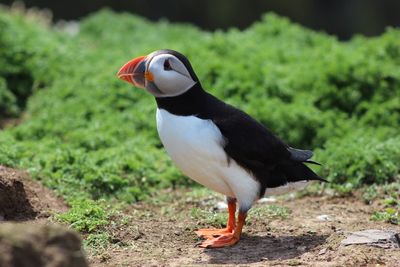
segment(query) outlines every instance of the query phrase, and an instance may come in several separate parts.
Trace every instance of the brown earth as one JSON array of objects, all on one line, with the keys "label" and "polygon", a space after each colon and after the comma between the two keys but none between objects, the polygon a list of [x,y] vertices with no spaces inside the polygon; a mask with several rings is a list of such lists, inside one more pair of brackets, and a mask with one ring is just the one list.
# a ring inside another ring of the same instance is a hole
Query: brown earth
[{"label": "brown earth", "polygon": [[6,167],[0,165],[0,221],[6,220],[9,221],[23,221],[49,217],[53,213],[65,212],[67,210],[67,206],[62,199],[58,197],[50,190],[39,183],[32,180],[26,172]]},{"label": "brown earth", "polygon": [[[90,259],[92,266],[190,266],[194,265],[263,266],[400,266],[400,249],[384,249],[361,245],[344,247],[339,245],[349,232],[367,229],[390,229],[400,233],[400,226],[370,220],[374,207],[363,203],[355,197],[342,198],[325,196],[296,198],[282,198],[272,205],[285,208],[292,212],[285,217],[268,211],[268,204],[256,204],[248,217],[242,240],[234,247],[218,249],[202,249],[195,246],[201,240],[193,233],[195,229],[218,225],[218,220],[208,219],[214,215],[213,209],[219,197],[213,194],[205,195],[199,197],[187,192],[165,192],[165,199],[155,203],[141,203],[130,207],[125,213],[131,215],[129,223],[119,226],[117,217],[114,225],[110,230],[115,244],[100,252],[92,253]],[[330,216],[331,221],[321,221],[316,217],[324,214]],[[198,216],[199,210],[209,210],[205,216]]]}]

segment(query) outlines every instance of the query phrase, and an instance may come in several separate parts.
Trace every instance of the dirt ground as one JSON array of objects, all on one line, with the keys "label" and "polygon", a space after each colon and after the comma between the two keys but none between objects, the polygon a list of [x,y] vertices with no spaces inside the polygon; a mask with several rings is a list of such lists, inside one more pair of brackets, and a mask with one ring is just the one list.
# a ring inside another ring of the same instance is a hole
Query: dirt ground
[{"label": "dirt ground", "polygon": [[54,213],[65,212],[68,208],[62,199],[56,196],[52,191],[35,181],[33,181],[27,173],[23,171],[5,167],[0,165],[0,221],[21,221],[36,220],[36,221],[50,217]]},{"label": "dirt ground", "polygon": [[[202,249],[195,246],[201,241],[193,232],[196,228],[209,226],[204,218],[193,216],[193,210],[201,209],[212,210],[218,200],[218,196],[194,196],[188,192],[166,192],[166,199],[154,204],[142,203],[131,206],[125,213],[132,215],[132,219],[127,226],[122,229],[113,229],[118,244],[125,244],[109,248],[98,255],[92,255],[90,259],[92,266],[182,266],[202,265],[281,266],[400,266],[400,249],[385,249],[366,246],[354,246],[344,247],[340,246],[340,241],[344,239],[349,232],[367,229],[390,229],[400,233],[400,227],[381,222],[376,222],[369,220],[374,208],[353,197],[349,198],[327,197],[281,198],[273,205],[285,207],[292,212],[285,218],[261,212],[268,204],[256,204],[255,208],[256,212],[249,215],[242,239],[235,247],[216,249]],[[330,221],[322,221],[316,218],[320,215],[329,215]]]},{"label": "dirt ground", "polygon": [[[192,232],[199,228],[218,226],[226,220],[226,210],[220,210],[216,208],[223,197],[205,190],[186,190],[167,190],[159,193],[157,197],[129,206],[123,211],[114,216],[109,227],[106,231],[109,235],[109,243],[101,248],[87,248],[87,254],[91,267],[120,266],[191,266],[195,265],[228,266],[400,266],[400,249],[385,249],[361,245],[344,247],[339,244],[350,232],[368,229],[385,229],[400,232],[400,226],[369,220],[376,206],[364,204],[359,197],[335,197],[324,194],[320,196],[307,196],[300,198],[290,196],[278,197],[274,203],[257,203],[249,214],[241,241],[234,247],[218,249],[202,249],[196,246],[202,241]],[[68,207],[48,189],[35,182],[24,172],[0,166],[0,220],[27,220],[43,224],[52,213],[65,211]],[[4,192],[12,192],[16,192],[6,199]],[[317,219],[321,215],[328,215],[328,220]]]}]

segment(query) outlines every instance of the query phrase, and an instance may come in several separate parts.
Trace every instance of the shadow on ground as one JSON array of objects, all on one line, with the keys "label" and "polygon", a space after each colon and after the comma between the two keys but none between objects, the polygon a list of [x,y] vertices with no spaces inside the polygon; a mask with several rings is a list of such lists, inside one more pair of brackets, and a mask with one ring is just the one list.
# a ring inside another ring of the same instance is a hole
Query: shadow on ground
[{"label": "shadow on ground", "polygon": [[271,260],[285,260],[295,258],[303,254],[324,243],[329,235],[314,235],[306,234],[295,236],[250,236],[243,234],[240,242],[234,247],[218,249],[208,249],[204,250],[204,253],[208,254],[210,258],[208,262],[210,264],[246,264]]}]

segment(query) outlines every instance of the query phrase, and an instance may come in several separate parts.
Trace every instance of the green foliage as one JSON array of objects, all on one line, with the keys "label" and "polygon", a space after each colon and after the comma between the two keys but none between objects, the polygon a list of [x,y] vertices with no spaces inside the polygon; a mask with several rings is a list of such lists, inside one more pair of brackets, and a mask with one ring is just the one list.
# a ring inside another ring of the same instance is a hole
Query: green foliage
[{"label": "green foliage", "polygon": [[365,203],[365,204],[369,204],[373,202],[379,195],[377,188],[377,186],[373,185],[372,186],[368,186],[364,191],[362,197]]},{"label": "green foliage", "polygon": [[217,227],[221,227],[225,226],[227,219],[227,214],[225,213],[219,213],[213,212],[198,208],[192,208],[190,212],[190,216],[191,218],[196,220],[201,224]]},{"label": "green foliage", "polygon": [[89,249],[89,251],[96,253],[98,253],[106,249],[106,248],[109,243],[110,236],[109,235],[107,232],[103,232],[99,233],[89,234],[86,239],[85,237],[84,244],[84,246]]},{"label": "green foliage", "polygon": [[53,79],[59,75],[59,73],[63,68],[65,49],[62,38],[55,33],[49,34],[49,29],[39,18],[31,17],[28,19],[17,13],[8,14],[1,9],[0,24],[0,116],[15,116],[19,114],[26,103],[27,98],[36,90],[42,88],[51,83]]},{"label": "green foliage", "polygon": [[[161,188],[185,185],[191,182],[173,167],[158,138],[155,126],[155,104],[151,96],[116,79],[115,74],[124,63],[133,57],[163,48],[179,50],[189,58],[205,88],[214,94],[246,111],[270,128],[292,146],[307,149],[316,149],[316,158],[324,165],[318,171],[339,190],[348,191],[363,184],[381,184],[399,180],[400,140],[398,136],[400,121],[400,31],[392,28],[377,38],[357,37],[348,42],[343,43],[330,36],[308,30],[271,13],[244,31],[233,29],[226,32],[203,32],[192,26],[163,22],[154,23],[129,14],[117,14],[107,10],[101,11],[81,21],[79,33],[73,36],[60,27],[56,29],[0,9],[0,116],[16,116],[21,112],[29,95],[23,123],[0,133],[0,164],[27,168],[32,175],[71,201],[78,197],[88,199],[115,198],[127,202],[136,201]],[[86,214],[75,207],[76,219],[71,212],[62,219],[86,231],[98,227],[85,223]]]},{"label": "green foliage", "polygon": [[378,201],[381,207],[379,211],[377,211],[372,215],[371,220],[379,220],[388,222],[393,224],[400,225],[400,183],[391,183],[393,184],[388,184],[381,186],[372,186],[365,189],[363,196],[366,201],[368,198],[368,202]]},{"label": "green foliage", "polygon": [[285,219],[290,215],[291,211],[289,208],[283,206],[273,205],[262,205],[264,206],[257,207],[250,210],[249,215],[250,216],[255,218],[258,219],[268,218]]},{"label": "green foliage", "polygon": [[398,163],[400,160],[400,138],[396,133],[396,129],[379,129],[361,128],[353,131],[341,138],[332,138],[326,142],[324,150],[318,151],[318,160],[322,162],[328,162],[329,164],[322,167],[321,172],[323,175],[328,176],[338,186],[352,188],[364,184],[381,184],[394,181],[396,177],[400,172],[400,166]]},{"label": "green foliage", "polygon": [[385,211],[381,212],[376,212],[371,216],[372,220],[383,221],[385,221],[396,225],[400,224],[400,216],[399,207],[395,208],[386,208]]},{"label": "green foliage", "polygon": [[65,213],[56,215],[56,217],[59,221],[70,224],[70,226],[76,230],[87,233],[92,233],[107,225],[108,225],[108,221],[109,215],[106,211],[105,208],[98,204],[93,201],[86,199],[76,199],[70,202],[71,207],[69,211]]}]

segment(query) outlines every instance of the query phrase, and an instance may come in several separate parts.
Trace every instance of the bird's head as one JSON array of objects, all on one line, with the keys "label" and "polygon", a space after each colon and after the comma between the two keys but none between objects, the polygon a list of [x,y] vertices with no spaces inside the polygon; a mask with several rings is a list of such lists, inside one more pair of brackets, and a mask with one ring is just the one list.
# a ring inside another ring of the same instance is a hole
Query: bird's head
[{"label": "bird's head", "polygon": [[194,86],[199,80],[194,72],[190,63],[187,58],[178,52],[171,50],[158,50],[148,55],[135,58],[125,64],[119,71],[117,75],[120,79],[127,81],[137,87],[145,89],[157,98],[178,96],[184,93]]}]

